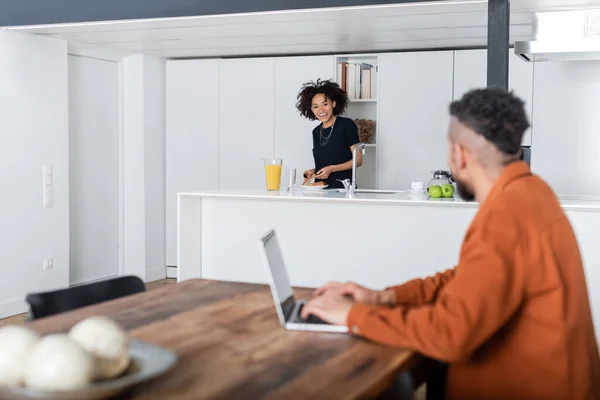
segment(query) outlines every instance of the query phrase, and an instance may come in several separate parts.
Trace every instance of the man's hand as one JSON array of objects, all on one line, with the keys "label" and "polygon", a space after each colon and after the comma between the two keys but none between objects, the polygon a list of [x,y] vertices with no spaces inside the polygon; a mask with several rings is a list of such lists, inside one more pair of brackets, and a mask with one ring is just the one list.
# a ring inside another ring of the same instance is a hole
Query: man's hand
[{"label": "man's hand", "polygon": [[353,305],[353,301],[349,298],[334,292],[329,292],[325,294],[311,299],[302,309],[301,316],[306,319],[311,315],[314,315],[331,324],[338,325],[346,325],[349,312]]},{"label": "man's hand", "polygon": [[372,305],[395,305],[395,296],[393,292],[388,290],[380,291],[371,290],[352,282],[347,283],[333,282],[329,282],[329,283],[316,290],[313,295],[313,297],[318,297],[324,294],[331,292],[344,296],[351,296],[355,303],[360,303]]}]

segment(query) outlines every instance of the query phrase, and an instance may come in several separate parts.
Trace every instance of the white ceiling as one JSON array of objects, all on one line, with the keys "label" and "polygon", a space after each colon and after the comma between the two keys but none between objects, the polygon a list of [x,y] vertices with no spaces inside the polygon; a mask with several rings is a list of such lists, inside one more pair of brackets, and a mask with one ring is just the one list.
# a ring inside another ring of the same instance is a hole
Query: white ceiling
[{"label": "white ceiling", "polygon": [[[307,10],[143,20],[18,27],[4,28],[64,38],[73,43],[93,44],[134,53],[144,53],[172,58],[183,57],[214,57],[388,51],[404,49],[485,46],[487,38],[487,0],[445,1],[378,6]],[[531,39],[532,12],[586,8],[600,8],[600,0],[511,0],[510,42]]]}]

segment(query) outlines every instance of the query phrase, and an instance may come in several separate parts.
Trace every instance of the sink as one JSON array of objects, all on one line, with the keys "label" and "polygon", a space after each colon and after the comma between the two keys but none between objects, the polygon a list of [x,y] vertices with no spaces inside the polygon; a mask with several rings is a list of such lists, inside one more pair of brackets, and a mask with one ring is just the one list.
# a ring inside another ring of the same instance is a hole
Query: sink
[{"label": "sink", "polygon": [[402,192],[400,191],[387,191],[383,190],[367,189],[357,189],[356,188],[355,193],[362,193],[381,194],[396,194]]},{"label": "sink", "polygon": [[[391,191],[372,189],[356,189],[355,192],[356,193],[379,194],[397,194],[405,191]],[[346,189],[332,189],[331,191],[343,193],[347,192],[344,190]]]}]

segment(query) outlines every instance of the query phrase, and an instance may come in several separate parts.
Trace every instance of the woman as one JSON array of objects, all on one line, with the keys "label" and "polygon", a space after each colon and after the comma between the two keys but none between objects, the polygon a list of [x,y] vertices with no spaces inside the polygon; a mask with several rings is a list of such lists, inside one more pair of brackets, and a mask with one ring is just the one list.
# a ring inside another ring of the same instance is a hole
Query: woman
[{"label": "woman", "polygon": [[[302,116],[312,121],[317,120],[321,122],[312,132],[313,142],[313,155],[315,167],[304,172],[304,177],[308,180],[314,177],[316,182],[323,182],[330,188],[343,188],[342,180],[352,178],[352,151],[359,142],[358,128],[352,119],[339,116],[345,111],[348,104],[348,95],[340,88],[338,84],[329,80],[318,81],[305,83],[297,97],[298,101],[296,105]],[[357,151],[357,166],[362,166],[362,153]]]}]

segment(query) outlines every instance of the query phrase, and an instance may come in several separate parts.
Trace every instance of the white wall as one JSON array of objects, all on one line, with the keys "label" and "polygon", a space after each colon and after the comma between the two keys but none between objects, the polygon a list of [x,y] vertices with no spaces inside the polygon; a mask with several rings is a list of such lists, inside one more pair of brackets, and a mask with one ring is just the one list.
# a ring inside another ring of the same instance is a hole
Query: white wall
[{"label": "white wall", "polygon": [[555,191],[565,194],[577,194],[600,195],[600,61],[583,61],[581,62],[547,62],[534,64],[533,123],[532,169],[547,181]]},{"label": "white wall", "polygon": [[[20,33],[0,31],[0,185],[2,189],[0,206],[0,318],[25,311],[24,296],[30,292],[49,290],[68,286],[69,275],[68,101],[67,46],[65,41]],[[43,187],[42,170],[44,165],[51,165],[53,169],[53,208],[43,208]],[[49,270],[43,270],[44,257],[54,257],[54,267]]]},{"label": "white wall", "polygon": [[125,111],[123,115],[123,156],[124,160],[123,169],[124,191],[124,273],[133,274],[145,280],[145,232],[146,228],[145,213],[145,186],[144,163],[144,101],[143,97],[144,79],[144,59],[142,55],[125,57],[123,64],[123,107]]},{"label": "white wall", "polygon": [[123,126],[124,132],[123,147],[124,203],[124,273],[138,275],[146,281],[161,279],[166,276],[165,252],[165,119],[165,59],[141,55],[123,58]]},{"label": "white wall", "polygon": [[[0,318],[26,311],[24,298],[27,293],[69,287],[69,156],[68,45],[65,41],[34,35],[0,31],[0,181],[4,195],[0,200],[0,253],[2,278],[0,282]],[[157,57],[112,55],[107,51],[113,61],[122,61],[123,97],[121,107],[123,136],[122,151],[123,167],[124,273],[137,275],[148,281],[164,278],[166,274],[165,259],[165,60]],[[53,208],[43,208],[43,184],[42,169],[46,164],[53,167]],[[53,269],[43,270],[44,258],[53,257]],[[85,54],[93,56],[99,52],[94,49]],[[78,49],[71,49],[77,55]]]},{"label": "white wall", "polygon": [[165,219],[165,133],[166,129],[165,104],[165,84],[166,78],[165,67],[165,60],[157,57],[144,56],[144,134],[146,202],[146,275],[147,281],[166,278]]}]

